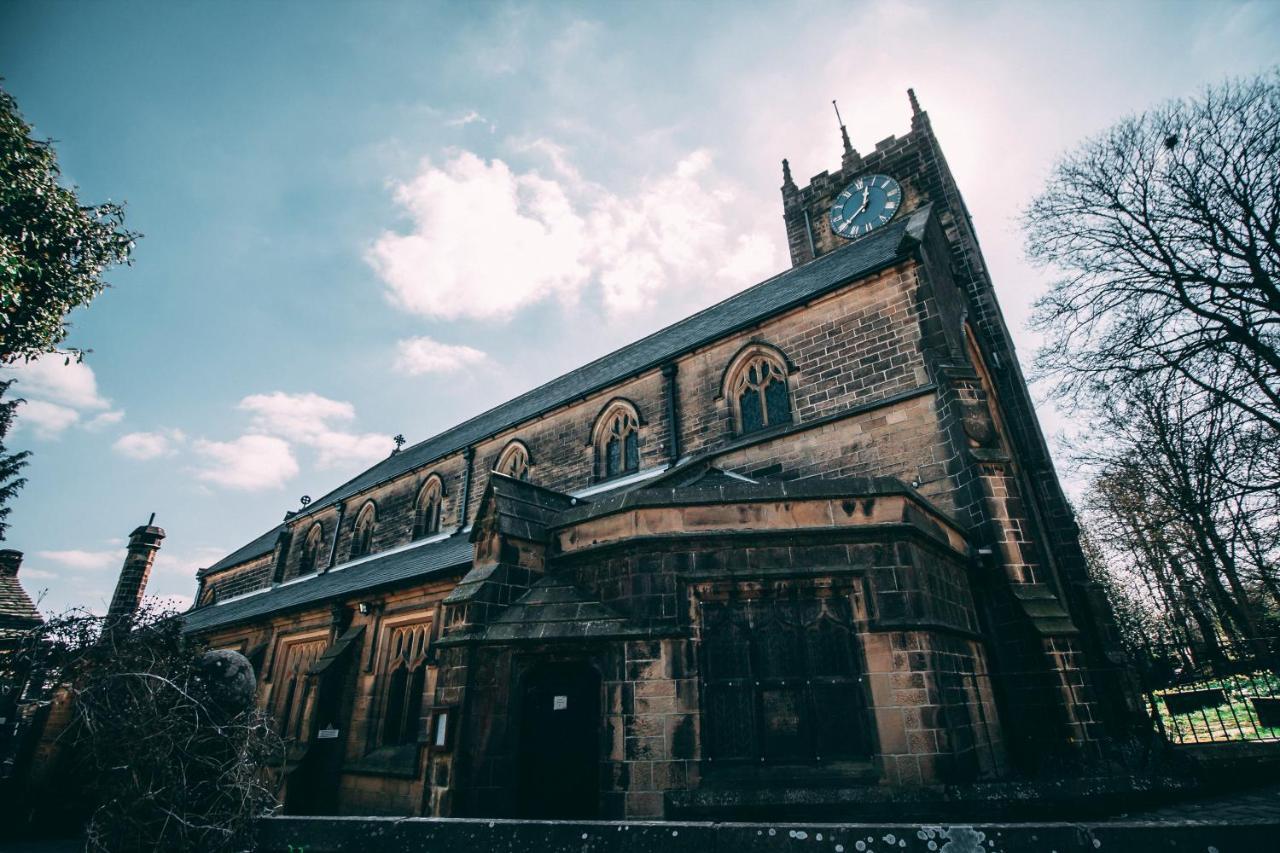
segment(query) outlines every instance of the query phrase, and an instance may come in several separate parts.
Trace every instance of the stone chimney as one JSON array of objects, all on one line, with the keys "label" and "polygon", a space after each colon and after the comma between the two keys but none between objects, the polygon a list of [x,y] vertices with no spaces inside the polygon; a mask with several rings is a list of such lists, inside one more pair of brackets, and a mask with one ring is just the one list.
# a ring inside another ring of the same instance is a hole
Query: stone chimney
[{"label": "stone chimney", "polygon": [[0,549],[0,576],[16,577],[18,573],[23,557],[23,552],[11,549]]},{"label": "stone chimney", "polygon": [[107,615],[107,621],[114,621],[131,616],[136,612],[144,594],[149,575],[161,541],[165,536],[164,530],[153,525],[154,512],[148,524],[137,528],[131,534],[126,556]]}]

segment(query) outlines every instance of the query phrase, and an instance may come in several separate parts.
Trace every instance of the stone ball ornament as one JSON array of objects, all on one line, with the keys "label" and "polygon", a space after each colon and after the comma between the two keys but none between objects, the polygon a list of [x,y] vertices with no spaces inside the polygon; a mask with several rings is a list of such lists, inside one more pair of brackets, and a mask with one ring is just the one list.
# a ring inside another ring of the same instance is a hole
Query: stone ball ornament
[{"label": "stone ball ornament", "polygon": [[253,705],[256,689],[256,676],[252,665],[246,657],[238,652],[224,649],[208,651],[201,656],[197,664],[199,676],[206,685],[211,700],[221,712],[232,715],[248,709]]}]

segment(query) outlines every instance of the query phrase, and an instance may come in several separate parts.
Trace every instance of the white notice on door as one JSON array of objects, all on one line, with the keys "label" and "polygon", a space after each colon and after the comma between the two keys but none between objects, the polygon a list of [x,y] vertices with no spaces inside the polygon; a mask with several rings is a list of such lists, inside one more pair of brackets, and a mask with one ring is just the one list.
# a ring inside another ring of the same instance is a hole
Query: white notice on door
[{"label": "white notice on door", "polygon": [[568,696],[564,695],[557,695],[553,697],[553,710],[558,711],[567,709]]}]

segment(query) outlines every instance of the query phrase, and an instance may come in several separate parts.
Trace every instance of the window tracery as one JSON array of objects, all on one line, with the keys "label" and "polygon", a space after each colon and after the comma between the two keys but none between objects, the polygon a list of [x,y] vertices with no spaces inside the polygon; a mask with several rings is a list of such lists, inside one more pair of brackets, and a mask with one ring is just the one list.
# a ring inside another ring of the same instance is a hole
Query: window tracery
[{"label": "window tracery", "polygon": [[416,503],[414,527],[412,537],[415,540],[436,534],[440,531],[442,508],[442,485],[439,476],[432,475],[421,489]]},{"label": "window tracery", "polygon": [[302,576],[311,574],[317,570],[320,557],[320,552],[323,545],[323,530],[320,523],[315,523],[308,529],[299,561],[297,575]]},{"label": "window tracery", "polygon": [[527,449],[523,443],[518,441],[512,441],[504,450],[493,470],[522,481],[529,481],[530,456]]},{"label": "window tracery", "polygon": [[365,556],[371,552],[374,534],[377,522],[375,505],[370,500],[362,509],[357,519],[353,533],[350,558],[354,559]]},{"label": "window tracery", "polygon": [[303,724],[312,687],[310,669],[327,648],[327,640],[323,639],[289,641],[281,649],[275,678],[277,699],[274,706],[274,714],[280,734],[286,737],[300,738],[304,737]]},{"label": "window tracery", "polygon": [[593,445],[595,454],[597,479],[606,479],[639,471],[639,417],[634,407],[629,402],[619,401],[609,405],[597,420],[593,433]]},{"label": "window tracery", "polygon": [[427,649],[429,642],[430,622],[392,628],[389,638],[382,720],[379,742],[383,747],[416,742],[418,737],[426,687],[427,665]]},{"label": "window tracery", "polygon": [[744,434],[792,422],[791,402],[788,387],[788,373],[784,361],[773,351],[757,347],[742,356],[728,383],[728,395],[732,405],[739,434]]},{"label": "window tracery", "polygon": [[709,601],[701,603],[704,713],[704,727],[708,756],[717,761],[808,763],[865,758],[871,750],[849,601],[842,597],[815,598]]}]

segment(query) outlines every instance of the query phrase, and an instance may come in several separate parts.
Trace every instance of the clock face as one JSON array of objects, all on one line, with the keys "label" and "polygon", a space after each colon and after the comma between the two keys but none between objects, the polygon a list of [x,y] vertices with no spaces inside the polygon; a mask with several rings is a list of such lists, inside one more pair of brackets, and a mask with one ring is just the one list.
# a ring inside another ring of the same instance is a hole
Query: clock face
[{"label": "clock face", "polygon": [[831,210],[830,218],[833,231],[846,238],[855,238],[866,234],[890,221],[899,209],[902,199],[901,188],[897,181],[885,175],[873,174],[859,177],[837,196]]}]

